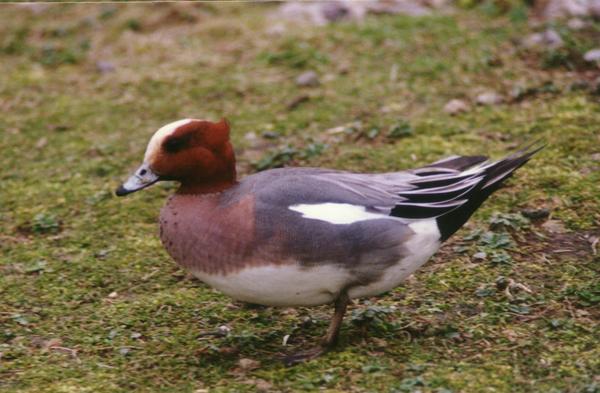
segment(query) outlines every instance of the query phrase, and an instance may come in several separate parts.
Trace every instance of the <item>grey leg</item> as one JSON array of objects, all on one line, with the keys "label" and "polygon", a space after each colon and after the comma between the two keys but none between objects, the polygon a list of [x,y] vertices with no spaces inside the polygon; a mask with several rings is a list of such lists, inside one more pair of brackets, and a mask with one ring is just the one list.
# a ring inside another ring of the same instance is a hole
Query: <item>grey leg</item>
[{"label": "grey leg", "polygon": [[321,345],[309,350],[300,352],[286,356],[283,360],[285,365],[289,366],[314,359],[334,348],[337,342],[339,335],[339,333],[347,307],[350,303],[350,300],[346,292],[342,292],[335,302],[335,310],[326,334],[321,341]]},{"label": "grey leg", "polygon": [[347,307],[350,303],[350,300],[346,292],[342,292],[335,302],[335,310],[327,332],[321,343],[322,347],[327,348],[333,348],[336,344],[338,339],[339,333],[342,323]]}]

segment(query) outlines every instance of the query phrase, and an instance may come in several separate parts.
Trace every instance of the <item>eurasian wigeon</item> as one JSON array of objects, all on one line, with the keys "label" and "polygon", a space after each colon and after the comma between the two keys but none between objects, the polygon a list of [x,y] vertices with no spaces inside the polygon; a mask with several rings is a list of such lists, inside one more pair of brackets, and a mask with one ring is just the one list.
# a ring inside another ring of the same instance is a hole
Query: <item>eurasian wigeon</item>
[{"label": "eurasian wigeon", "polygon": [[497,161],[489,161],[483,156],[453,156],[420,168],[391,173],[367,174],[320,168],[285,168],[268,170],[237,180],[234,151],[229,138],[229,125],[224,119],[217,123],[193,119],[183,119],[159,128],[150,140],[141,166],[115,193],[120,196],[141,190],[161,180],[180,181],[179,190],[169,197],[160,214],[160,237],[167,251],[175,261],[205,283],[238,300],[270,306],[307,306],[334,303],[335,313],[320,347],[288,358],[290,363],[316,357],[335,344],[347,306],[352,298],[374,296],[393,289],[425,263],[439,248],[514,171],[528,161],[541,147],[528,147]]}]

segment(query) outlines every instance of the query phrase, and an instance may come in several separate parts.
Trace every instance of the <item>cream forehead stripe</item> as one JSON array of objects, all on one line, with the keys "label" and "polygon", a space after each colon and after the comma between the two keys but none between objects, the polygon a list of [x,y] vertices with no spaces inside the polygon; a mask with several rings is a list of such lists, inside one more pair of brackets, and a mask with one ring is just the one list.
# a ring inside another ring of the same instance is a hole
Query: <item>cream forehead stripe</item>
[{"label": "cream forehead stripe", "polygon": [[168,124],[162,127],[154,133],[148,144],[145,154],[144,159],[144,163],[151,163],[153,159],[158,153],[160,151],[160,147],[163,141],[166,137],[170,135],[178,128],[191,122],[197,119],[183,119]]}]

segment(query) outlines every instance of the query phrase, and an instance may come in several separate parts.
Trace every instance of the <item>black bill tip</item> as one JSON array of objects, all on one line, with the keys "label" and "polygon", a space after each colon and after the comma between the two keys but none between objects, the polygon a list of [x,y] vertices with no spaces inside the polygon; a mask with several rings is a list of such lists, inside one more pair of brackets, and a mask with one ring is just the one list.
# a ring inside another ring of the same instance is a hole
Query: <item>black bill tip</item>
[{"label": "black bill tip", "polygon": [[121,197],[131,193],[135,191],[136,190],[131,190],[127,189],[122,185],[121,185],[116,189],[115,194],[115,195]]}]

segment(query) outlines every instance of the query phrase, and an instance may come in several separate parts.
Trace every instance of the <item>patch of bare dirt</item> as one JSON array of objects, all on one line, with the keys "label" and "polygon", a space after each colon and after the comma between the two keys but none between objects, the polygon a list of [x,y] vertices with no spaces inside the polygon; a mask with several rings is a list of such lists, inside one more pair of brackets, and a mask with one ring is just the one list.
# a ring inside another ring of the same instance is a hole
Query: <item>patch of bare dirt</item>
[{"label": "patch of bare dirt", "polygon": [[598,255],[598,246],[600,235],[600,229],[589,231],[577,231],[573,232],[569,231],[545,230],[543,232],[529,231],[523,234],[524,242],[519,241],[519,245],[527,246],[528,252],[541,253],[555,257],[560,259],[575,258],[581,259],[593,257]]}]

